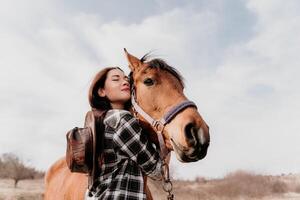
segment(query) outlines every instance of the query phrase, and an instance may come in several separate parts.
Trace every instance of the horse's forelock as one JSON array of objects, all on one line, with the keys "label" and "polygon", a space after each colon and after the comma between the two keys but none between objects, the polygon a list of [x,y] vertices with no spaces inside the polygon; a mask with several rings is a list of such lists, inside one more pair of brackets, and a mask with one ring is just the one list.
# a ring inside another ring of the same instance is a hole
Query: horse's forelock
[{"label": "horse's forelock", "polygon": [[[164,70],[170,73],[177,79],[178,79],[183,88],[184,88],[184,84],[183,77],[175,68],[167,64],[164,60],[159,58],[155,58],[147,62],[148,66],[148,67],[153,68],[157,68],[163,70]],[[148,60],[151,55],[149,54],[151,53],[146,53],[141,59],[141,60],[143,63]]]}]

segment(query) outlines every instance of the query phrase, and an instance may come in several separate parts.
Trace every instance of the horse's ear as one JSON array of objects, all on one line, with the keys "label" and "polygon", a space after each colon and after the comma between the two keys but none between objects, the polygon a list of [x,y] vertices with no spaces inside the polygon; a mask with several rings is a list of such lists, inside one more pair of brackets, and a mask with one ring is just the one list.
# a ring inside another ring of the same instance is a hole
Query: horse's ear
[{"label": "horse's ear", "polygon": [[124,48],[125,54],[127,58],[131,71],[135,71],[136,70],[142,66],[142,62],[139,59],[132,55],[127,52],[126,48]]}]

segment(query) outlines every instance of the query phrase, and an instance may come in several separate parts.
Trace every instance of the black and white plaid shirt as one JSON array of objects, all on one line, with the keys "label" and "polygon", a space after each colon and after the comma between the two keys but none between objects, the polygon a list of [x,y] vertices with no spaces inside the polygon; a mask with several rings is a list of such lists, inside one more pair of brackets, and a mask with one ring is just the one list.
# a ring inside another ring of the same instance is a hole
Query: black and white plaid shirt
[{"label": "black and white plaid shirt", "polygon": [[120,200],[135,200],[146,199],[143,175],[146,175],[153,178],[161,178],[161,161],[158,153],[152,144],[148,140],[147,136],[143,132],[136,118],[135,119],[129,111],[113,109],[108,111],[104,119],[105,129],[103,156],[103,162],[101,165],[101,173],[97,182],[96,190],[91,197],[86,197],[87,200],[91,199]]}]

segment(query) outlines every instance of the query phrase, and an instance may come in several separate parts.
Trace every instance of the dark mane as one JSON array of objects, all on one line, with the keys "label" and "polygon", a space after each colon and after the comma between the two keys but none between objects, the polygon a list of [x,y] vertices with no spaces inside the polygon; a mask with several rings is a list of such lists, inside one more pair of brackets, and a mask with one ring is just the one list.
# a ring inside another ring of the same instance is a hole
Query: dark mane
[{"label": "dark mane", "polygon": [[[179,80],[179,81],[183,88],[184,88],[184,83],[182,75],[173,67],[167,64],[164,60],[159,58],[155,58],[147,62],[148,66],[154,68],[158,68],[162,70],[165,70],[170,73]],[[150,55],[150,53],[147,53],[139,60],[144,63],[145,62],[149,59]]]}]

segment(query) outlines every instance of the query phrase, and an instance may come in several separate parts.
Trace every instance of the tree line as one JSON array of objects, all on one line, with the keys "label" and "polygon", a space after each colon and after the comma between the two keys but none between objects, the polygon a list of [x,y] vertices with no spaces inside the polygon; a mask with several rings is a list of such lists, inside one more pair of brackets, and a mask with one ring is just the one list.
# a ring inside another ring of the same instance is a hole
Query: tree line
[{"label": "tree line", "polygon": [[36,170],[35,168],[28,166],[26,166],[22,160],[16,155],[12,153],[5,153],[0,156],[0,178],[7,179],[13,179],[14,181],[14,186],[17,187],[17,185],[20,180],[29,179],[36,179],[41,178],[45,175],[43,171]]}]

